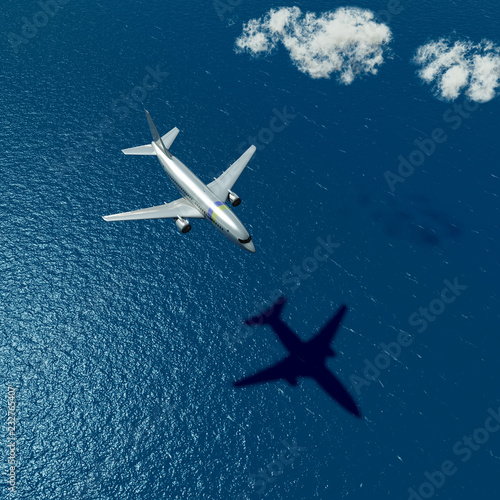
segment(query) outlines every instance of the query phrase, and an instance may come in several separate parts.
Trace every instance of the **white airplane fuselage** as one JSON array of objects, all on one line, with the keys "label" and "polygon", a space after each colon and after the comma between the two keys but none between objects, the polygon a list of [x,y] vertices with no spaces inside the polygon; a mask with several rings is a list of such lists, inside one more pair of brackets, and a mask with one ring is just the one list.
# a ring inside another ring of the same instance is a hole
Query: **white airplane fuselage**
[{"label": "white airplane fuselage", "polygon": [[152,146],[163,169],[184,198],[190,202],[213,226],[227,238],[238,246],[250,252],[255,253],[255,248],[250,235],[241,222],[225,202],[225,200],[219,200],[211,190],[185,165],[180,160],[174,156],[169,157],[159,148],[155,142],[151,142]]}]

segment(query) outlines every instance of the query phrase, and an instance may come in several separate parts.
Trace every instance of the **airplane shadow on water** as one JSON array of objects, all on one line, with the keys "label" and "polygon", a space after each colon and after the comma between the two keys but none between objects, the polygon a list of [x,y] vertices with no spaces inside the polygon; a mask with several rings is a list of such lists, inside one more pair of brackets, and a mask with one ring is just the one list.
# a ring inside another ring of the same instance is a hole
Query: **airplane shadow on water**
[{"label": "airplane shadow on water", "polygon": [[326,367],[327,358],[336,356],[330,345],[334,340],[343,318],[347,311],[347,305],[341,305],[335,314],[310,341],[303,342],[280,317],[287,298],[282,297],[266,311],[260,315],[248,319],[244,322],[249,326],[260,325],[270,325],[281,342],[290,353],[287,357],[270,367],[250,376],[233,383],[234,387],[239,387],[263,383],[283,379],[293,386],[297,386],[299,377],[309,377],[315,380],[322,389],[345,409],[356,417],[361,418],[361,413],[353,398],[339,380]]}]

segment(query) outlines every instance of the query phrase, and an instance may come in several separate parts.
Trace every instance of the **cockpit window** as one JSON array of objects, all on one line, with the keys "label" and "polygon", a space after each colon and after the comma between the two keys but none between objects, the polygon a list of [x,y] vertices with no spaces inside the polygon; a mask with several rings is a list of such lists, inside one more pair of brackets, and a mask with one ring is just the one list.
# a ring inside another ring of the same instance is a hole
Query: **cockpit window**
[{"label": "cockpit window", "polygon": [[239,239],[238,240],[240,243],[245,244],[249,243],[252,239],[250,235],[249,236],[246,240],[245,238],[245,240]]}]

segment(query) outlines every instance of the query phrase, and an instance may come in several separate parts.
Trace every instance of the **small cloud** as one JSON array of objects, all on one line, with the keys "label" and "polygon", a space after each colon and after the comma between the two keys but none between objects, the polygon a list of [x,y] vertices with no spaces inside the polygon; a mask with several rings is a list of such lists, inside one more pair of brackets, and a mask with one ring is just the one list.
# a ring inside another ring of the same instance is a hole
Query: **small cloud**
[{"label": "small cloud", "polygon": [[288,51],[293,62],[299,70],[313,78],[328,78],[335,72],[340,82],[347,85],[351,83],[357,76],[365,74],[376,74],[379,66],[383,63],[383,48],[391,39],[391,31],[386,25],[374,21],[374,15],[371,11],[355,8],[341,8],[318,15],[309,12],[304,15],[298,7],[286,7],[270,10],[266,15],[258,19],[253,19],[243,25],[243,33],[236,41],[236,53],[247,52],[254,56],[271,53],[277,46],[280,41]]},{"label": "small cloud", "polygon": [[444,100],[455,100],[462,92],[473,101],[480,102],[488,102],[496,96],[500,81],[500,48],[489,41],[485,40],[478,44],[474,44],[468,41],[458,41],[453,44],[448,39],[440,39],[419,47],[413,61],[422,68],[418,71],[419,77],[425,82],[433,85],[436,96]]}]

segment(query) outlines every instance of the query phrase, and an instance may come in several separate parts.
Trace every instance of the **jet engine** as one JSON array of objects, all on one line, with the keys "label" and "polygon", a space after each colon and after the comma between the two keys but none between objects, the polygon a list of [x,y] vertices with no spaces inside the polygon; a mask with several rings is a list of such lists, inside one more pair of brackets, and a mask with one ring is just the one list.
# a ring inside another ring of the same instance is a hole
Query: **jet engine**
[{"label": "jet engine", "polygon": [[241,202],[241,201],[240,197],[230,190],[228,190],[228,199],[232,206],[234,207],[238,206]]},{"label": "jet engine", "polygon": [[181,217],[176,217],[175,222],[179,230],[184,234],[190,231],[191,230],[191,226],[188,220]]}]

